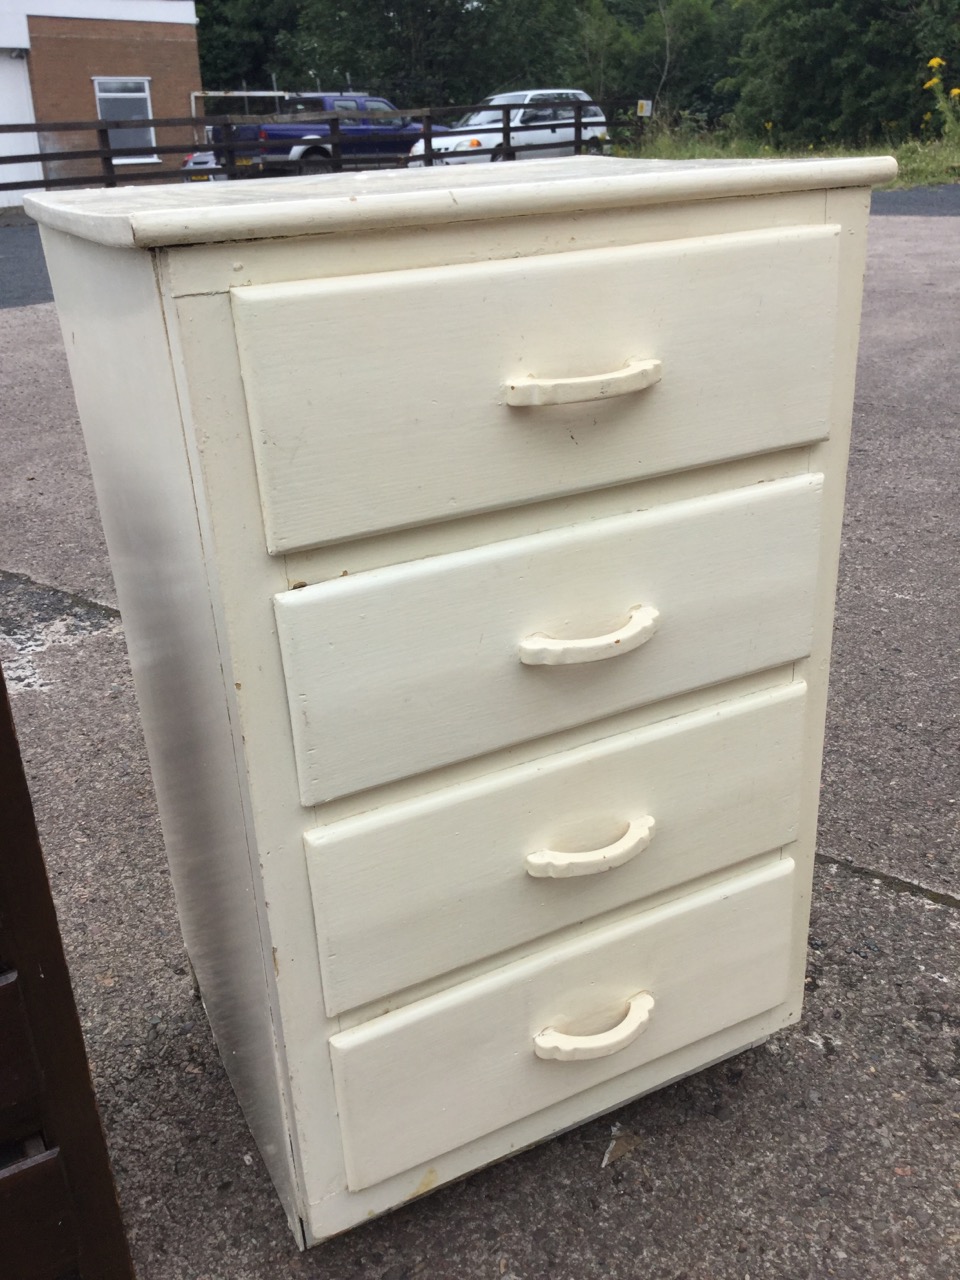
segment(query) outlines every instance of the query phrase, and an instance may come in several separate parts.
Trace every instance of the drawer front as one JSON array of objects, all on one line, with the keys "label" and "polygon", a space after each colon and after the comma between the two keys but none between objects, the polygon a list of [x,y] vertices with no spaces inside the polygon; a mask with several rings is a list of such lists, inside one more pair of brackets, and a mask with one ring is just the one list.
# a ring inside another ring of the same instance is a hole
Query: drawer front
[{"label": "drawer front", "polygon": [[[676,693],[799,658],[810,651],[816,579],[822,477],[805,475],[340,578],[278,595],[275,602],[302,801],[308,805],[546,734]],[[603,659],[563,665],[532,665],[520,656],[543,636],[569,641],[607,635]],[[658,630],[637,648],[637,619],[655,608]]]},{"label": "drawer front", "polygon": [[799,682],[728,702],[511,769],[307,833],[305,844],[316,915],[326,1008],[330,1016],[569,925],[793,841],[798,820],[805,685]]},{"label": "drawer front", "polygon": [[[793,863],[786,859],[532,957],[332,1037],[330,1042],[348,1183],[351,1190],[364,1188],[627,1071],[781,1004],[788,997]],[[589,1038],[609,1031],[606,1056],[562,1060],[538,1057],[533,1039],[548,1030]],[[626,1044],[625,1009],[642,992],[654,998],[645,1027]]]},{"label": "drawer front", "polygon": [[[269,549],[274,553],[594,488],[823,438],[828,434],[838,286],[838,227],[821,225],[730,234],[636,247],[579,251],[539,258],[402,271],[303,283],[239,287],[231,294]],[[639,359],[660,361],[660,380],[642,390],[602,378],[573,392],[591,398],[568,404],[509,405],[505,389],[523,379],[586,378],[614,372]]]}]

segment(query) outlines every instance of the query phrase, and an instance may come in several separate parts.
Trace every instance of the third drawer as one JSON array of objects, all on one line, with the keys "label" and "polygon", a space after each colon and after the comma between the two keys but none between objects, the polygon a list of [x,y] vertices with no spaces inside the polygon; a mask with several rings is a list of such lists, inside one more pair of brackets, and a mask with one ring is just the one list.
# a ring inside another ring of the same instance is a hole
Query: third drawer
[{"label": "third drawer", "polygon": [[596,742],[309,831],[304,839],[317,925],[325,1003],[331,1016],[362,1004],[787,844],[797,832],[806,688],[801,680],[719,703]]}]

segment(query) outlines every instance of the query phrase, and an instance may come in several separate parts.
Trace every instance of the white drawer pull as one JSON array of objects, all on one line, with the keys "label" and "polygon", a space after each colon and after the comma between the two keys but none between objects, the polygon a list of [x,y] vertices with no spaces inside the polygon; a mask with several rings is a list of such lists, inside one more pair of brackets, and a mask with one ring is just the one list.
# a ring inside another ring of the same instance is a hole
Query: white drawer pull
[{"label": "white drawer pull", "polygon": [[540,1058],[567,1061],[578,1061],[608,1056],[629,1046],[647,1027],[654,1004],[654,997],[648,992],[642,991],[629,1000],[626,1014],[622,1021],[610,1030],[595,1035],[577,1036],[564,1033],[552,1028],[547,1028],[534,1037],[535,1054]]},{"label": "white drawer pull", "polygon": [[571,640],[559,639],[537,633],[522,640],[519,647],[520,661],[526,665],[563,665],[597,661],[634,650],[651,638],[659,626],[659,612],[654,606],[635,606],[630,612],[627,622],[619,629],[603,635]]},{"label": "white drawer pull", "polygon": [[502,386],[507,405],[526,407],[557,405],[606,399],[643,390],[660,381],[662,374],[662,363],[656,359],[629,360],[623,368],[608,372],[585,376],[553,379],[528,376]]},{"label": "white drawer pull", "polygon": [[525,868],[529,875],[539,878],[564,878],[599,873],[623,865],[648,846],[652,839],[655,827],[655,819],[648,815],[629,824],[627,831],[619,840],[606,846],[589,851],[573,852],[545,849],[529,854],[525,859]]}]

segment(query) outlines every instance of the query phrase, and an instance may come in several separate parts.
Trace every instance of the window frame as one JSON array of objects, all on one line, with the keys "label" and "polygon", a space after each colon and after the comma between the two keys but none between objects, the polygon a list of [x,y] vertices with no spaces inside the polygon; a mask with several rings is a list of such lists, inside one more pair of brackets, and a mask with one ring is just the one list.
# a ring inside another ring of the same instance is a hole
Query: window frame
[{"label": "window frame", "polygon": [[[104,91],[100,86],[108,84],[139,82],[143,87],[142,95],[146,102],[147,112],[145,119],[153,119],[151,88],[152,77],[140,75],[120,76],[91,76],[94,92],[98,120],[106,122],[109,118],[102,115],[102,103],[113,98],[132,98],[140,95],[129,92],[124,93]],[[152,126],[144,126],[144,131],[149,133],[151,151],[145,151],[143,155],[133,156],[112,157],[113,165],[136,165],[148,163],[161,163],[161,157],[156,154],[156,129]],[[108,132],[125,132],[125,130],[111,130]],[[123,145],[122,143],[114,144],[111,139],[111,145]]]}]

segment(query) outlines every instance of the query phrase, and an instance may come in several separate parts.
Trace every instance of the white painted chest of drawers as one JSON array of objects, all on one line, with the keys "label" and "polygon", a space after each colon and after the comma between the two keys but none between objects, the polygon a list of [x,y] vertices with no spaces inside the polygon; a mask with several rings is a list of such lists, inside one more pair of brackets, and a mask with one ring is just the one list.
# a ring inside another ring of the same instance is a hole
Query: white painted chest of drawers
[{"label": "white painted chest of drawers", "polygon": [[224,1059],[299,1240],[311,1244],[465,1172],[758,1041],[799,1016],[832,614],[870,184],[890,175],[892,161],[685,165],[587,159],[520,165],[35,198],[120,598],[186,941]]}]

